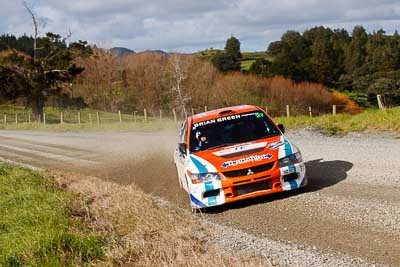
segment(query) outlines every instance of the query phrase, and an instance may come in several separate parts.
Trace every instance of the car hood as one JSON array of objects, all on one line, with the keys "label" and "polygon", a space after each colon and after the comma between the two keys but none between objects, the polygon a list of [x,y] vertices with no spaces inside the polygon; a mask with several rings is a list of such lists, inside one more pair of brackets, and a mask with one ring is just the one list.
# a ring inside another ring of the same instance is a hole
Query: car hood
[{"label": "car hood", "polygon": [[249,142],[232,145],[224,147],[197,152],[190,154],[188,168],[191,173],[221,172],[237,170],[267,163],[273,162],[290,154],[297,152],[299,150],[283,135],[277,136]]}]

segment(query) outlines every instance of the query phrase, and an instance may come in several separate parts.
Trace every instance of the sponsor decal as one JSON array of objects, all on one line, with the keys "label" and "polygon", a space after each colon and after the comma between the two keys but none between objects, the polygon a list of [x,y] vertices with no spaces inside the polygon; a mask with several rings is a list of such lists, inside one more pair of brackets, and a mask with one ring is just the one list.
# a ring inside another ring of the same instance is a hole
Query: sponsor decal
[{"label": "sponsor decal", "polygon": [[225,168],[232,166],[235,166],[248,163],[253,162],[261,161],[266,159],[270,159],[274,156],[273,155],[268,153],[269,154],[258,155],[254,155],[236,160],[227,161],[222,164],[222,167]]},{"label": "sponsor decal", "polygon": [[224,117],[217,118],[199,122],[198,123],[194,123],[192,128],[194,130],[198,127],[204,126],[217,123],[239,119],[243,117],[252,116],[256,116],[256,118],[263,118],[264,116],[264,114],[260,112],[252,112],[254,113],[237,114]]},{"label": "sponsor decal", "polygon": [[255,143],[245,144],[237,146],[229,147],[216,152],[213,152],[214,155],[218,156],[222,156],[232,154],[238,152],[255,149],[257,148],[264,147],[267,145],[267,142],[261,142],[259,143]]},{"label": "sponsor decal", "polygon": [[276,149],[285,144],[284,142],[280,141],[272,143],[267,147],[270,149],[274,149],[272,150]]}]

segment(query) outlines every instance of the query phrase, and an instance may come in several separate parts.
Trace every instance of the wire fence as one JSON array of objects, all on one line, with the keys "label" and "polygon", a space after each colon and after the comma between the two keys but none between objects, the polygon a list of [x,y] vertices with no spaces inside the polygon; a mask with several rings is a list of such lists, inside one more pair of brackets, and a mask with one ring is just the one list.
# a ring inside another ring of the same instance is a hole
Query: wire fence
[{"label": "wire fence", "polygon": [[[44,112],[36,117],[34,117],[31,111],[20,107],[0,106],[0,115],[4,124],[16,123],[14,124],[25,123],[62,124],[98,124],[121,123],[142,123],[160,121],[182,121],[188,116],[209,111],[208,106],[186,108],[186,111],[174,109],[149,110],[145,108],[142,110],[136,110],[129,112],[108,112],[85,109],[80,110],[74,109],[60,109],[52,107],[46,108]],[[315,117],[327,114],[335,115],[341,113],[349,113],[354,114],[361,113],[365,109],[361,107],[341,105],[332,105],[331,107],[321,106],[311,107],[313,106],[307,106],[286,105],[278,107],[262,107],[271,117],[283,117],[304,116]]]}]

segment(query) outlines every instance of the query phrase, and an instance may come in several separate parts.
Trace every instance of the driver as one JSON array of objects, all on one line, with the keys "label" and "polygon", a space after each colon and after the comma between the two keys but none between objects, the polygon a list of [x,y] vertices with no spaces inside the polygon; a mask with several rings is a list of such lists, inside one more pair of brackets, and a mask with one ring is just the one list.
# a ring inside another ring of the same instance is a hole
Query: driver
[{"label": "driver", "polygon": [[208,139],[204,132],[198,131],[196,133],[196,139],[198,143],[198,144],[196,149],[197,151],[205,149],[207,146],[208,148]]}]

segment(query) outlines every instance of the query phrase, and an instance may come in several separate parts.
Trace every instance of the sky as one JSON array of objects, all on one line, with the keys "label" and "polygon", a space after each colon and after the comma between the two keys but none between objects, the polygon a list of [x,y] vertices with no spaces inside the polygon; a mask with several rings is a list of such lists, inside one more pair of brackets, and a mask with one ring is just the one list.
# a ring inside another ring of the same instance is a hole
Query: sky
[{"label": "sky", "polygon": [[[321,25],[332,28],[344,28],[350,32],[355,25],[362,25],[369,32],[383,28],[389,34],[400,28],[400,0],[394,0],[279,0],[118,0],[25,0],[33,9],[40,23],[39,31],[41,35],[50,32],[66,35],[70,30],[72,34],[71,41],[84,40],[103,48],[124,47],[137,51],[158,49],[170,52],[194,52],[208,48],[223,48],[226,40],[232,35],[240,39],[242,51],[265,51],[269,43],[280,39],[281,35],[288,30],[295,30],[301,32],[312,27]],[[16,35],[33,35],[33,26],[32,21],[21,0],[0,0],[0,34],[9,33]]]}]

